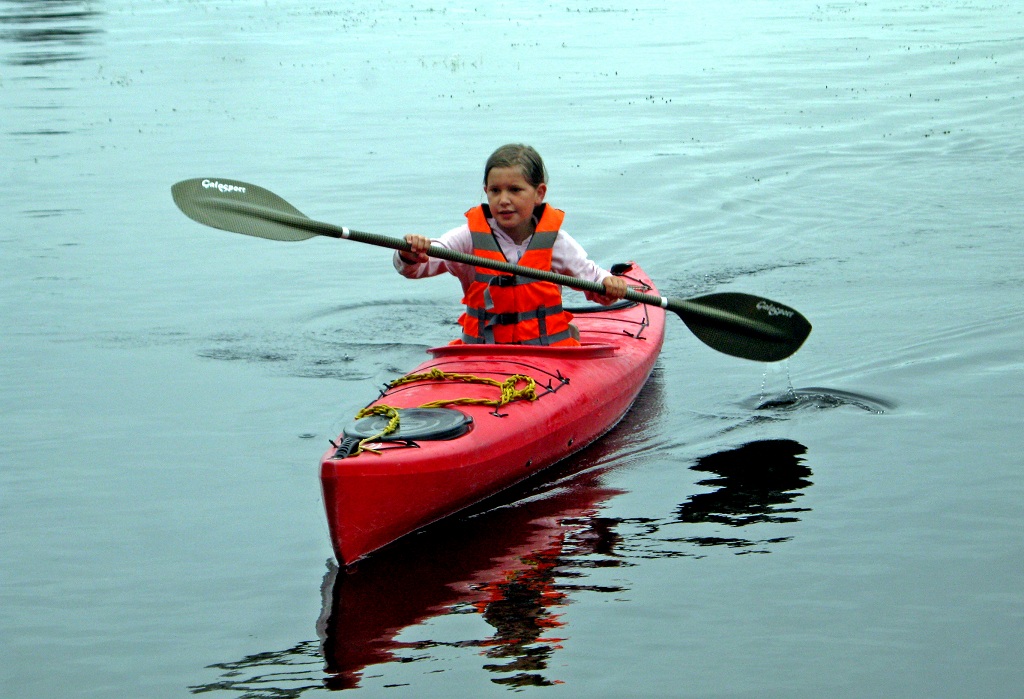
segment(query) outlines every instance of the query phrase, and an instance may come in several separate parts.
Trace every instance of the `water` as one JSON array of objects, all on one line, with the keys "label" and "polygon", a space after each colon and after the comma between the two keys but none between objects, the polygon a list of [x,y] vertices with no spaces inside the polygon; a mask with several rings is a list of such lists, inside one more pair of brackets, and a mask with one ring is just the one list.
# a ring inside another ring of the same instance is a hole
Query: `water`
[{"label": "water", "polygon": [[[1020,406],[1024,388],[1024,268],[1020,236],[1024,115],[1024,14],[1011,3],[788,2],[543,4],[254,2],[56,2],[0,1],[0,114],[3,149],[0,240],[2,581],[0,681],[9,697],[310,696],[348,687],[352,696],[731,696],[1017,696],[1024,681]],[[671,296],[737,289],[794,305],[816,326],[807,344],[786,364],[766,367],[711,352],[674,319],[656,372],[631,416],[598,446],[486,509],[420,534],[342,574],[333,567],[316,474],[321,450],[377,388],[452,336],[458,296],[454,280],[401,281],[383,250],[323,239],[285,245],[207,229],[184,218],[171,203],[169,185],[194,176],[234,177],[268,187],[314,218],[386,234],[446,231],[479,196],[480,168],[493,147],[512,140],[535,144],[552,173],[550,200],[570,212],[566,224],[603,264],[637,258]]]}]

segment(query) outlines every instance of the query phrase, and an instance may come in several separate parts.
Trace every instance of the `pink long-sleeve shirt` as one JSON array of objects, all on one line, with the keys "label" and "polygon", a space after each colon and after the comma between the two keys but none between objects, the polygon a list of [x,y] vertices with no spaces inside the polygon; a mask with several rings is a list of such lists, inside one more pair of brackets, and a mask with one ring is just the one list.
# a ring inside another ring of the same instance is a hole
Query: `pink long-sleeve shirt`
[{"label": "pink long-sleeve shirt", "polygon": [[[564,230],[559,230],[552,249],[552,272],[600,283],[611,274],[590,260],[584,248]],[[406,264],[396,251],[394,258],[394,266],[399,273],[411,280],[433,276],[447,272],[459,278],[465,294],[475,277],[475,266],[433,258],[424,263]],[[464,224],[432,240],[432,244],[468,254],[473,254],[472,238],[468,225]],[[516,265],[529,246],[532,237],[517,245],[492,219],[488,219],[491,229],[507,260]],[[585,291],[586,298],[594,300],[595,295]]]}]

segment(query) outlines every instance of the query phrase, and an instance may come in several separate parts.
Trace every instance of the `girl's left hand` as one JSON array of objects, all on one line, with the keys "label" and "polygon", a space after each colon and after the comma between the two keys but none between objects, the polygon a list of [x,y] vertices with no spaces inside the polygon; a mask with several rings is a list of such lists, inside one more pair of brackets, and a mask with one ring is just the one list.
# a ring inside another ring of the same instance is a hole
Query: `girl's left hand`
[{"label": "girl's left hand", "polygon": [[624,278],[610,275],[601,280],[605,290],[604,295],[596,300],[605,305],[609,305],[624,297],[627,290],[628,286]]}]

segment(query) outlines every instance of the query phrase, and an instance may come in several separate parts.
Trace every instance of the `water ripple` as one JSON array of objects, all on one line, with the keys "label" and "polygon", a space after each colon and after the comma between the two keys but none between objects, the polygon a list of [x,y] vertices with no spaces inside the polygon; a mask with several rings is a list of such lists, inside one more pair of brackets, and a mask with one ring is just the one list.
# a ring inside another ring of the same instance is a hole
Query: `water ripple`
[{"label": "water ripple", "polygon": [[794,389],[780,395],[767,397],[761,396],[751,400],[752,407],[757,410],[767,410],[783,412],[830,409],[850,406],[875,414],[882,414],[895,410],[896,404],[886,399],[855,392],[819,387],[809,387],[800,389]]}]

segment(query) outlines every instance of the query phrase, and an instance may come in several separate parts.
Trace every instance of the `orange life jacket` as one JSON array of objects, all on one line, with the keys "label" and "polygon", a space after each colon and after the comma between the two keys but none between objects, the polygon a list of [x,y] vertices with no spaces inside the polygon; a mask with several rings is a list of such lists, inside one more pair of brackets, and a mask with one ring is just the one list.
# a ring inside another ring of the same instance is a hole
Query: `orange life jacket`
[{"label": "orange life jacket", "polygon": [[[562,309],[560,287],[553,283],[477,267],[475,278],[463,299],[466,309],[458,321],[463,328],[462,342],[543,345],[579,345],[570,333],[569,325],[572,315]],[[530,243],[518,264],[546,271],[551,271],[552,249],[565,213],[544,204],[538,207],[539,219]],[[488,224],[489,210],[486,205],[480,205],[466,212],[475,255],[502,262],[508,262]]]}]

